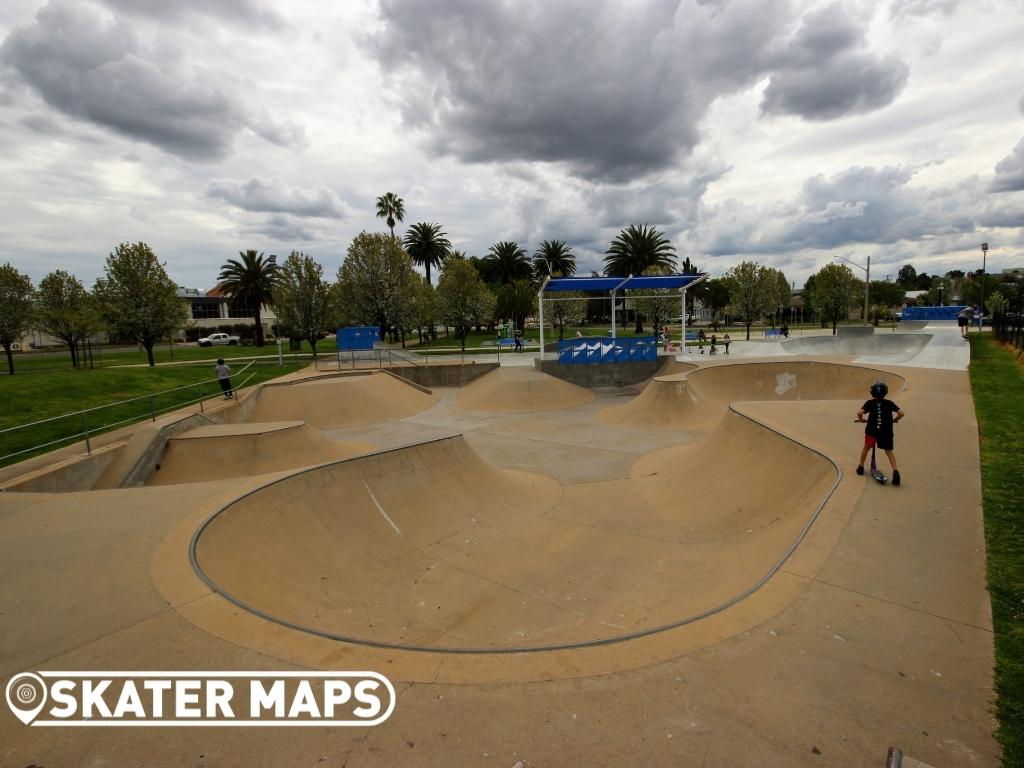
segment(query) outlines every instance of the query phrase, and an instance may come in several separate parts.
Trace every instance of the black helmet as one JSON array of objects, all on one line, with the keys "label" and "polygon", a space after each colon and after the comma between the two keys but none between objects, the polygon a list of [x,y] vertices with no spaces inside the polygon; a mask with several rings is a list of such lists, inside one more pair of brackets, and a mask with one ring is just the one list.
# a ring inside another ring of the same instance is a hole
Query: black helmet
[{"label": "black helmet", "polygon": [[217,360],[217,364],[219,365],[223,365],[225,361],[224,360],[223,358],[218,358]]},{"label": "black helmet", "polygon": [[883,382],[878,381],[870,387],[870,393],[873,397],[878,399],[883,398],[888,394],[888,386]]}]

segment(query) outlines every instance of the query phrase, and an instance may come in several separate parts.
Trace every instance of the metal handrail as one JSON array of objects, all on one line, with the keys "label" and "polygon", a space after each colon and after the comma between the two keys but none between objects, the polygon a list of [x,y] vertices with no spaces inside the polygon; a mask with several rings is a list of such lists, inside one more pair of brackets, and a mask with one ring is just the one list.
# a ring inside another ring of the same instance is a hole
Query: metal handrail
[{"label": "metal handrail", "polygon": [[[133,398],[129,398],[114,402],[72,412],[0,430],[0,434],[75,416],[142,400],[147,400],[173,392],[196,387],[205,384],[217,382],[217,378],[206,380]],[[250,360],[238,373],[242,373],[256,362]],[[187,403],[196,401],[187,401]]]},{"label": "metal handrail", "polygon": [[[81,417],[83,430],[65,436],[0,456],[0,461],[5,461],[14,457],[61,443],[72,442],[81,438],[85,439],[87,453],[91,454],[91,446],[90,435],[144,419],[148,417],[155,421],[156,416],[198,403],[202,413],[202,403],[218,394],[203,395],[159,408],[154,407],[155,398],[171,393],[194,388],[201,392],[200,386],[218,381],[214,378],[123,400],[7,428],[0,430],[0,435],[33,427],[63,419]],[[149,412],[90,428],[86,420],[86,414],[148,399],[150,406]],[[236,391],[247,385],[257,373],[254,369],[238,384],[232,387]],[[238,371],[239,376],[256,363],[253,359]]]}]

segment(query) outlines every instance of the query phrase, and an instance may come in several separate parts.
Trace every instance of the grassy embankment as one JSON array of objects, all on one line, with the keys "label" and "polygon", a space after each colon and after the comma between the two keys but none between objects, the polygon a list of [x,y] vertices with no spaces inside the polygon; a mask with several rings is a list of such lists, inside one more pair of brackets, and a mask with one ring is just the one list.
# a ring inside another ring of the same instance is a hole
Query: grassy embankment
[{"label": "grassy embankment", "polygon": [[[148,417],[152,411],[166,412],[203,396],[216,396],[219,390],[210,365],[173,366],[132,368],[60,369],[0,377],[0,429],[7,428],[132,398],[144,398],[85,415],[85,423],[90,430],[103,431],[102,427],[116,421],[137,421]],[[63,418],[27,429],[0,435],[0,456],[58,439],[69,438],[83,430],[82,416]],[[309,362],[298,363],[286,361],[284,366],[265,364],[255,365],[243,374],[233,379],[238,385],[251,372],[255,372],[247,386],[293,371]],[[12,463],[44,451],[34,451],[6,460],[0,460],[0,465]],[[236,372],[241,370],[243,363],[232,366]],[[44,450],[61,447],[63,442]]]},{"label": "grassy embankment", "polygon": [[980,435],[982,487],[987,549],[988,586],[991,595],[996,659],[995,679],[997,698],[995,710],[999,725],[997,735],[1004,749],[1003,766],[1024,767],[1024,509],[1022,505],[1021,482],[1024,472],[1024,369],[1011,353],[1000,347],[988,336],[971,335],[972,362],[970,374]]}]

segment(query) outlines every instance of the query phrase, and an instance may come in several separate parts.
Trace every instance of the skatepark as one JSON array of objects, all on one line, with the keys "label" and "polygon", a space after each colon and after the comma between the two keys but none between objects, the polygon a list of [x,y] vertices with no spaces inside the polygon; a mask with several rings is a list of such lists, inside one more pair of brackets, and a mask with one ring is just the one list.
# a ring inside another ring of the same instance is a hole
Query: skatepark
[{"label": "skatepark", "polygon": [[[390,720],[370,729],[180,729],[170,738],[161,729],[40,729],[0,720],[4,765],[112,764],[511,765],[638,764],[686,766],[882,765],[889,745],[932,766],[998,765],[991,715],[993,651],[981,510],[977,432],[967,374],[968,350],[954,325],[935,323],[913,328],[733,344],[730,356],[689,352],[666,358],[654,378],[632,386],[585,388],[512,360],[456,387],[427,387],[401,378],[402,370],[303,371],[251,389],[201,414],[194,408],[108,435],[87,461],[75,447],[0,470],[0,567],[3,571],[1,661],[5,676],[33,669],[376,670],[394,682],[398,699]],[[904,485],[894,489],[853,474],[864,428],[851,420],[878,380],[908,415],[895,432]]]}]

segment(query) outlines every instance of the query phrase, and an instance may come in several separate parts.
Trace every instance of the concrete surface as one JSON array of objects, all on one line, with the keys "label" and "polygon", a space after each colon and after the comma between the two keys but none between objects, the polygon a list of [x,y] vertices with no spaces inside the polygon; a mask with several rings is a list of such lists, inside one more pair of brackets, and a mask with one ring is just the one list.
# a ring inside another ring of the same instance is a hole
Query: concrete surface
[{"label": "concrete surface", "polygon": [[[0,760],[5,765],[524,765],[808,766],[882,764],[889,745],[935,766],[998,766],[990,714],[992,654],[976,436],[968,379],[964,371],[775,358],[747,366],[686,356],[701,366],[655,379],[644,393],[598,392],[591,401],[546,412],[473,411],[460,407],[458,389],[424,393],[381,376],[299,382],[255,403],[250,421],[308,421],[328,441],[356,441],[398,450],[301,469],[169,486],[86,492],[0,494],[0,672],[38,669],[373,669],[395,681],[399,699],[392,719],[373,729],[48,729],[24,727],[4,709],[0,717]],[[884,375],[907,415],[895,438],[905,485],[882,487],[852,473],[863,429],[851,422],[868,382]],[[293,622],[399,644],[489,646],[486,654],[371,647],[315,635],[259,617],[213,591],[192,568],[188,554],[193,534],[214,515],[197,545],[198,562],[226,589]],[[592,642],[585,646],[515,653],[525,645]],[[250,436],[290,430],[245,427]]]},{"label": "concrete surface", "polygon": [[595,397],[591,391],[538,371],[523,367],[499,368],[461,388],[458,397],[458,405],[465,410],[504,412],[530,412],[558,410],[590,402]]}]

